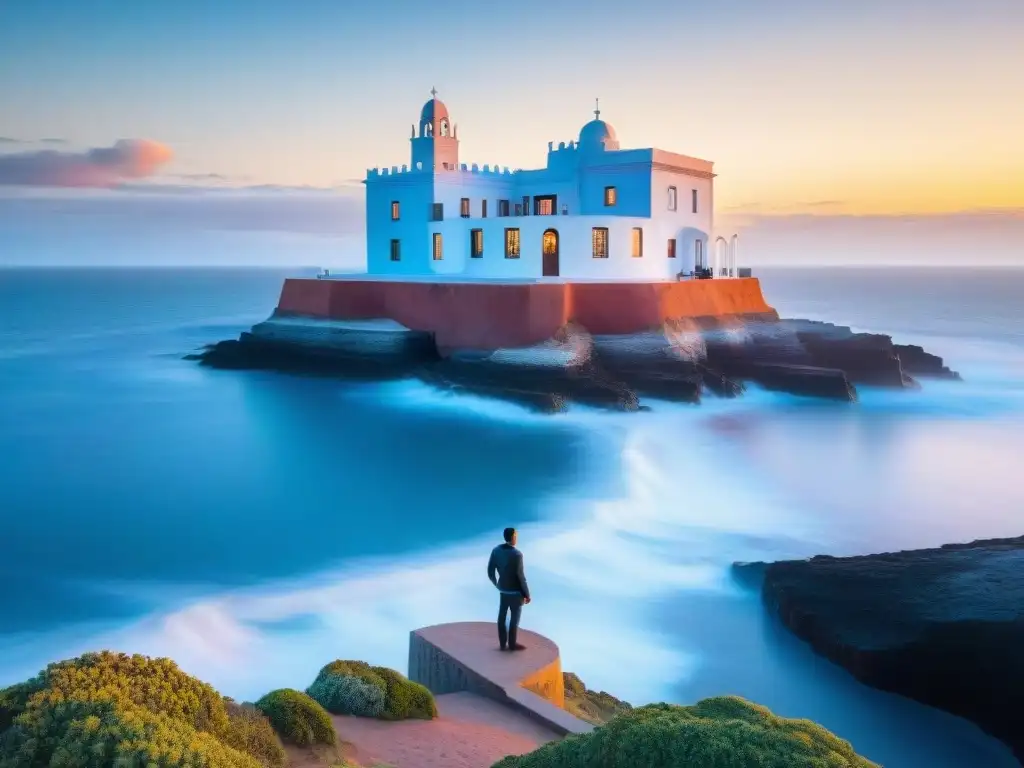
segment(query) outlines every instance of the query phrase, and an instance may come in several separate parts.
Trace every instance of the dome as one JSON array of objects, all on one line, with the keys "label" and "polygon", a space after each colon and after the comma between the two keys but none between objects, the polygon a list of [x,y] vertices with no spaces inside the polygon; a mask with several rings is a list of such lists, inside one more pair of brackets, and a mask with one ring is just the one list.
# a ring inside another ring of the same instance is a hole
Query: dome
[{"label": "dome", "polygon": [[580,132],[579,141],[580,145],[586,146],[591,145],[605,144],[608,142],[616,142],[617,138],[613,127],[605,121],[598,119],[594,119],[584,125]]},{"label": "dome", "polygon": [[448,111],[444,103],[435,97],[425,103],[421,111],[421,122],[433,123],[435,120],[439,120],[450,117]]}]

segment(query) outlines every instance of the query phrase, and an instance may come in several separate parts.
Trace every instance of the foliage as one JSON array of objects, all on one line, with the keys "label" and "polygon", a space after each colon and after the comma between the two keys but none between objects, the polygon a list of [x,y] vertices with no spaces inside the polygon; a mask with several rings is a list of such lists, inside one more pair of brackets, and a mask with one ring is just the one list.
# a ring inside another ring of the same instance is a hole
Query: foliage
[{"label": "foliage", "polygon": [[[365,685],[376,689],[383,698],[383,708],[376,716],[391,720],[416,718],[421,719],[431,719],[437,715],[436,703],[430,691],[422,685],[412,682],[396,671],[385,667],[374,666],[358,661],[337,660],[324,666],[310,689],[310,694],[327,697],[333,683],[326,682],[333,678],[346,678],[358,680]],[[361,714],[355,708],[355,701],[345,704],[329,699],[326,703],[318,698],[331,712]],[[377,693],[373,693],[347,682],[345,690],[355,696],[356,691],[367,697],[365,711],[371,711],[371,704],[376,701]],[[349,707],[350,712],[332,709],[332,706]]]},{"label": "foliage", "polygon": [[335,714],[374,718],[382,717],[385,708],[386,686],[378,686],[358,677],[327,674],[319,676],[307,690],[307,694],[321,705],[329,712]]},{"label": "foliage", "polygon": [[632,709],[631,705],[603,691],[594,691],[587,688],[579,677],[573,673],[565,672],[563,676],[565,695],[564,708],[571,714],[594,725],[602,725],[618,714]]},{"label": "foliage", "polygon": [[263,696],[254,706],[266,715],[274,729],[284,741],[300,746],[319,744],[335,745],[338,740],[329,715],[320,705],[305,693],[292,689],[278,689]]},{"label": "foliage", "polygon": [[636,708],[618,715],[608,723],[587,734],[575,735],[522,756],[509,756],[495,764],[495,768],[672,768],[680,765],[695,768],[743,768],[748,765],[763,768],[877,768],[874,764],[855,754],[850,744],[810,720],[780,718],[764,707],[731,696],[706,699],[692,706],[657,704]]},{"label": "foliage", "polygon": [[396,720],[415,718],[420,719],[431,719],[437,716],[436,704],[432,694],[425,686],[411,681],[396,671],[388,668],[374,666],[373,670],[387,683],[384,718]]},{"label": "foliage", "polygon": [[287,760],[282,743],[266,716],[251,704],[238,704],[228,699],[224,699],[229,718],[229,733],[224,740],[229,746],[254,756],[267,768],[283,768]]},{"label": "foliage", "polygon": [[[0,768],[167,768],[187,765],[206,768],[260,768],[260,756],[232,746],[233,726],[223,699],[212,687],[180,671],[171,660],[102,652],[50,665],[33,679],[0,691]],[[280,764],[264,763],[269,768],[279,768]]]}]

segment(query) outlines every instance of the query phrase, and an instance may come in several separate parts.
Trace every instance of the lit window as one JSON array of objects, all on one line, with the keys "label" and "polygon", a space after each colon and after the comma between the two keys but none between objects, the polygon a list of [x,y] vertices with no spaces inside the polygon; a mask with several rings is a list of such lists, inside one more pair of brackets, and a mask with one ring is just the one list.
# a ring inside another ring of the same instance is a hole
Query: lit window
[{"label": "lit window", "polygon": [[498,200],[498,217],[505,217],[509,216],[509,209],[510,203],[508,199],[504,200]]},{"label": "lit window", "polygon": [[390,257],[391,261],[400,261],[401,256],[400,249],[400,240],[396,239],[392,239],[390,242]]},{"label": "lit window", "polygon": [[668,189],[668,210],[673,211],[677,211],[677,188],[674,186],[670,186]]},{"label": "lit window", "polygon": [[554,215],[554,200],[549,197],[539,197],[535,199],[535,215]]},{"label": "lit window", "polygon": [[470,254],[472,258],[481,258],[483,255],[483,229],[472,229],[470,232]]},{"label": "lit window", "polygon": [[592,238],[593,258],[608,258],[608,228],[596,227],[592,231]]},{"label": "lit window", "polygon": [[617,191],[615,186],[608,186],[604,188],[604,206],[615,206],[617,201]]},{"label": "lit window", "polygon": [[520,230],[517,228],[505,228],[505,257],[518,259],[520,256]]},{"label": "lit window", "polygon": [[632,243],[631,254],[633,258],[640,258],[643,254],[643,233],[642,228],[637,227],[632,229]]},{"label": "lit window", "polygon": [[391,220],[395,221],[399,220],[400,216],[400,205],[399,201],[391,201]]},{"label": "lit window", "polygon": [[698,210],[698,190],[693,188],[692,193],[692,212],[697,214]]},{"label": "lit window", "polygon": [[470,218],[470,198],[461,198],[460,205],[460,214],[462,218]]},{"label": "lit window", "polygon": [[667,241],[667,258],[676,258],[676,240],[673,238]]},{"label": "lit window", "polygon": [[441,233],[433,233],[433,260],[443,260],[443,246]]}]

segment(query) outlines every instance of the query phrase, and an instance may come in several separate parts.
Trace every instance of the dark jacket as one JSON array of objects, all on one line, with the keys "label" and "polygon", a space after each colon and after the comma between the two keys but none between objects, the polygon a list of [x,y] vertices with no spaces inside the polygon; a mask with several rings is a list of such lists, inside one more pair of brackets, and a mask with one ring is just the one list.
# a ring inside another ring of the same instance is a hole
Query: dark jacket
[{"label": "dark jacket", "polygon": [[530,597],[527,581],[524,574],[523,555],[517,548],[507,543],[503,543],[493,549],[488,562],[487,571],[488,577],[500,591],[507,593],[517,593],[526,598]]}]

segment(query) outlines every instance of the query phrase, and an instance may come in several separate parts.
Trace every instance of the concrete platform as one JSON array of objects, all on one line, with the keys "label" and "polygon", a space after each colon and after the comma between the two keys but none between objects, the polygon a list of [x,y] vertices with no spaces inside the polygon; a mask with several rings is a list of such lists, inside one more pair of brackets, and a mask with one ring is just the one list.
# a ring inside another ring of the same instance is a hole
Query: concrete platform
[{"label": "concrete platform", "polygon": [[550,640],[536,633],[520,629],[519,640],[527,649],[519,652],[503,652],[498,649],[495,624],[488,622],[464,622],[438,625],[413,631],[410,636],[408,678],[424,685],[436,695],[469,692],[512,708],[559,735],[590,732],[594,727],[564,711],[564,687],[558,646]]}]

